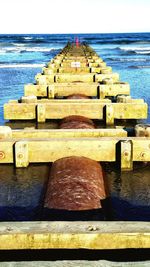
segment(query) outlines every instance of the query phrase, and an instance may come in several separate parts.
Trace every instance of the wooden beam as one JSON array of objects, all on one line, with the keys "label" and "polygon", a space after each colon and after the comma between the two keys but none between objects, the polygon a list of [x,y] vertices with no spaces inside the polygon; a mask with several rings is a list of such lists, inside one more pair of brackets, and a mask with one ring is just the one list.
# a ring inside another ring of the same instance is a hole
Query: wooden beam
[{"label": "wooden beam", "polygon": [[90,68],[88,67],[74,67],[70,66],[72,67],[61,67],[58,69],[58,73],[90,73]]},{"label": "wooden beam", "polygon": [[111,78],[112,80],[113,78],[113,82],[118,82],[119,80],[119,74],[117,73],[111,73],[109,74],[95,74],[95,82],[101,82],[105,79]]},{"label": "wooden beam", "polygon": [[118,83],[108,84],[100,84],[99,87],[99,94],[100,98],[105,98],[107,96],[116,96],[120,94],[122,94],[129,95],[130,93],[130,85],[128,83],[122,82],[116,82]]},{"label": "wooden beam", "polygon": [[28,146],[28,142],[26,141],[19,141],[15,143],[15,161],[16,167],[27,167],[29,164],[29,159]]},{"label": "wooden beam", "polygon": [[[127,137],[127,131],[124,131],[126,130],[119,128],[121,129],[35,129],[29,128],[21,130],[12,130],[10,127],[6,126],[0,126],[4,129],[1,129],[1,133],[0,138],[2,140],[10,138],[17,139],[26,139],[33,138],[31,139],[40,138],[61,138],[68,137],[72,138],[81,137],[113,137],[111,136],[118,137]],[[6,132],[10,133],[8,134],[10,135],[5,135]]]},{"label": "wooden beam", "polygon": [[121,150],[121,155],[118,156],[122,159],[121,166],[122,170],[129,170],[129,166],[132,166],[132,161],[142,161],[140,162],[150,161],[150,138],[145,139],[136,137],[98,137],[81,137],[71,138],[66,136],[61,138],[57,136],[57,138],[50,137],[45,137],[39,138],[33,135],[34,136],[28,139],[27,136],[25,138],[5,139],[0,140],[0,163],[15,163],[15,160],[18,156],[18,150],[16,148],[20,142],[25,142],[26,146],[26,151],[22,153],[26,155],[26,162],[31,163],[53,162],[54,161],[61,158],[74,155],[75,156],[84,156],[98,161],[115,162],[118,151],[116,147],[120,141],[122,145]]},{"label": "wooden beam", "polygon": [[[102,99],[106,97],[107,96],[115,96],[119,94],[124,94],[129,95],[130,93],[130,87],[128,83],[123,83],[123,82],[111,84],[88,83],[83,83],[81,82],[79,83],[55,83],[47,85],[42,85],[26,84],[24,88],[24,95],[26,96],[33,95],[43,97],[49,97],[50,98],[66,96],[73,94],[79,93],[84,94],[88,96],[97,96],[99,93],[99,98]],[[49,94],[47,90],[51,91],[50,92]]]},{"label": "wooden beam", "polygon": [[35,81],[36,79],[37,84],[41,84],[42,85],[51,83],[55,82],[59,83],[66,82],[101,82],[105,79],[110,78],[112,78],[114,82],[118,82],[119,80],[119,75],[118,73],[104,74],[91,74],[93,73],[85,74],[70,74],[66,73],[62,74],[57,74],[53,73],[53,74],[46,75],[38,74],[35,76]]},{"label": "wooden beam", "polygon": [[102,62],[99,63],[95,62],[88,63],[89,67],[94,68],[99,67],[103,68],[101,67],[106,67],[106,63],[102,61]]},{"label": "wooden beam", "polygon": [[[65,67],[63,68],[71,67],[71,65],[72,61],[66,62],[67,61],[63,61],[62,63],[61,61],[60,67]],[[86,61],[84,62],[80,62],[80,67],[82,68],[87,67],[88,63]]]},{"label": "wooden beam", "polygon": [[91,73],[87,74],[71,74],[65,73],[63,74],[56,74],[55,77],[55,81],[56,83],[69,82],[94,82],[94,74]]},{"label": "wooden beam", "polygon": [[[36,114],[36,106],[42,104],[45,108],[45,115],[45,119],[61,119],[67,116],[74,115],[79,115],[87,117],[91,119],[104,119],[104,109],[109,103],[104,101],[104,102],[96,100],[88,100],[80,101],[74,100],[70,101],[66,100],[47,100],[47,102],[42,101],[37,103],[30,104],[22,103],[9,103],[4,105],[4,118],[7,120],[32,120],[38,118],[38,112],[40,112],[39,107]],[[114,119],[147,119],[148,107],[146,103],[141,104],[133,103],[112,103],[112,108],[114,111]],[[41,120],[44,121],[44,119]]]},{"label": "wooden beam", "polygon": [[124,171],[129,171],[133,170],[133,151],[132,140],[122,140],[120,146],[121,144],[121,170]]},{"label": "wooden beam", "polygon": [[0,250],[6,250],[39,249],[107,249],[123,249],[150,248],[150,228],[148,222],[113,222],[57,222],[40,221],[42,222],[0,222]]},{"label": "wooden beam", "polygon": [[[83,156],[99,161],[115,161],[115,148],[116,140],[107,139],[107,140],[95,138],[78,138],[74,139],[68,138],[60,138],[58,139],[54,138],[49,139],[38,139],[26,140],[28,147],[28,153],[29,163],[52,162],[63,157],[75,155],[76,156]],[[0,161],[2,163],[7,163],[8,160],[7,155],[7,150],[4,148],[13,147],[14,143],[16,148],[18,141],[14,140],[13,142],[5,140],[6,141],[1,141],[2,152],[7,156]],[[13,155],[10,155],[9,162],[14,162]],[[16,158],[18,152],[15,148],[15,158]],[[3,144],[5,145],[3,150]]]},{"label": "wooden beam", "polygon": [[105,119],[106,125],[113,125],[114,123],[114,105],[110,104],[108,105],[106,105],[106,115]]},{"label": "wooden beam", "polygon": [[[84,94],[88,96],[97,96],[98,94],[98,88],[99,84],[97,83],[84,83],[80,82],[82,83],[55,83],[47,85],[42,85],[26,84],[24,88],[24,92],[25,96],[33,95],[37,96],[46,97],[50,94],[46,91],[53,91],[53,95],[57,97],[67,96],[73,94],[78,94],[76,93]],[[51,98],[50,96],[49,98]]]}]

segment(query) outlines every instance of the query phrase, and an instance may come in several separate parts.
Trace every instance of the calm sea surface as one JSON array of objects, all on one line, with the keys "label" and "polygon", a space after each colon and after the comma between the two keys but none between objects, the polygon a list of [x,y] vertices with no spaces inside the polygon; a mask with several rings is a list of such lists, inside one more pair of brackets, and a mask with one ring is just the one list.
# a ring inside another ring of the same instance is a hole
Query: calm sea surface
[{"label": "calm sea surface", "polygon": [[[0,35],[0,125],[4,124],[2,107],[4,103],[11,99],[19,99],[23,94],[24,83],[34,83],[34,76],[39,72],[41,72],[41,68],[65,46],[68,41],[74,41],[77,35],[81,41],[85,41],[90,44],[109,66],[113,66],[113,71],[120,73],[121,81],[129,82],[131,87],[131,95],[135,98],[144,98],[146,102],[150,105],[150,96],[149,92],[150,84],[150,33],[127,33],[125,34],[81,34],[75,35]],[[46,165],[36,165],[32,164],[26,169],[16,169],[11,165],[0,165],[0,220],[36,220],[41,218],[41,208],[45,186],[49,173],[49,167]],[[150,165],[135,166],[134,172],[121,174],[108,167],[107,174],[108,182],[111,193],[111,206],[114,220],[150,220]],[[150,115],[147,120],[150,124]]]}]

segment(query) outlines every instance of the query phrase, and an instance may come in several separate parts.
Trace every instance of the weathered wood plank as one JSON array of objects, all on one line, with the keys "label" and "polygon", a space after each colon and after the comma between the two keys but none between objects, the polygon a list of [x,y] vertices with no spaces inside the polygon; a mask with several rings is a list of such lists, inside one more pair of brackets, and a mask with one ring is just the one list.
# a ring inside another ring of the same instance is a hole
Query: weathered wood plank
[{"label": "weathered wood plank", "polygon": [[90,68],[88,67],[74,67],[70,66],[72,67],[61,67],[58,69],[58,73],[90,73]]},{"label": "weathered wood plank", "polygon": [[[116,154],[118,153],[117,146],[119,142],[127,143],[131,143],[132,150],[130,151],[123,146],[121,148],[121,153],[120,158],[124,152],[123,159],[123,164],[120,160],[121,164],[122,170],[129,169],[128,165],[132,167],[132,161],[150,161],[150,138],[142,139],[144,138],[116,137],[89,137],[91,138],[81,137],[71,138],[66,136],[62,138],[52,138],[47,137],[39,138],[36,135],[35,140],[33,136],[29,139],[26,137],[21,139],[20,137],[13,139],[4,139],[0,140],[0,163],[11,163],[15,162],[14,156],[16,158],[18,154],[18,150],[16,148],[22,139],[26,144],[27,150],[21,152],[24,156],[20,159],[27,158],[26,162],[30,163],[41,162],[52,162],[60,158],[74,155],[77,156],[83,156],[88,157],[97,161],[116,162]],[[22,162],[20,165],[22,168]],[[17,166],[19,167],[19,162]]]},{"label": "weathered wood plank", "polygon": [[114,82],[118,82],[119,80],[119,74],[117,73],[112,73],[108,74],[95,74],[95,82],[101,82],[105,79],[111,78],[113,81]]},{"label": "weathered wood plank", "polygon": [[66,73],[62,74],[56,74],[55,77],[55,82],[58,82],[56,83],[61,82],[94,82],[94,74],[88,73],[90,74],[71,74]]},{"label": "weathered wood plank", "polygon": [[142,248],[150,248],[150,224],[146,222],[105,222],[62,222],[44,222],[10,222],[0,223],[0,249],[6,250],[15,249],[49,249],[53,248],[58,249],[102,249],[111,249]]},{"label": "weathered wood plank", "polygon": [[[116,136],[123,137],[127,137],[127,131],[126,131],[123,129],[29,129],[31,128],[20,130],[12,130],[10,127],[6,126],[2,126],[0,127],[4,129],[1,129],[0,136],[0,140],[5,139],[12,138],[16,139],[21,138],[22,139],[28,138],[26,139],[33,138],[51,138],[76,137],[113,137],[111,136],[118,137]],[[4,133],[9,132],[9,135],[8,135]]]},{"label": "weathered wood plank", "polygon": [[55,82],[60,82],[58,83],[67,82],[101,82],[105,79],[109,78],[113,79],[114,82],[118,82],[119,80],[119,75],[118,73],[102,74],[91,74],[93,73],[85,74],[67,74],[69,73],[61,74],[62,73],[58,74],[53,73],[53,74],[46,75],[38,74],[35,77],[35,81],[36,79],[37,84],[47,84]]},{"label": "weathered wood plank", "polygon": [[118,96],[116,95],[122,94],[129,95],[130,93],[130,85],[128,83],[122,82],[117,82],[119,83],[109,84],[100,84],[99,87],[99,94],[100,98],[105,98],[107,96]]},{"label": "weathered wood plank", "polygon": [[92,62],[88,63],[88,66],[91,67],[106,67],[106,62],[103,62],[103,61],[99,63],[97,62]]},{"label": "weathered wood plank", "polygon": [[54,96],[58,97],[67,96],[71,94],[74,94],[79,93],[84,94],[88,96],[96,96],[99,94],[100,99],[104,98],[107,96],[115,96],[119,94],[123,94],[128,95],[130,94],[130,87],[128,83],[122,83],[124,82],[119,83],[109,84],[89,83],[84,83],[80,82],[78,83],[55,83],[47,85],[42,85],[26,84],[24,87],[24,95],[26,96],[33,95],[43,97],[47,97],[48,95],[48,91],[49,87],[54,92]]},{"label": "weathered wood plank", "polygon": [[[60,65],[60,67],[65,67],[63,68],[71,67],[72,61],[68,62],[64,61],[62,61]],[[85,61],[86,62],[80,62],[80,67],[83,68],[87,67],[88,65],[89,64]],[[50,66],[49,64],[48,66]]]},{"label": "weathered wood plank", "polygon": [[[104,115],[104,107],[108,108],[107,107],[107,103],[105,101],[104,103],[97,100],[76,101],[58,100],[51,100],[51,102],[40,102],[31,104],[21,103],[9,103],[4,105],[4,118],[7,120],[30,120],[38,118],[38,113],[37,115],[38,110],[37,105],[41,105],[45,106],[45,119],[61,119],[67,116],[74,115],[79,115],[87,117],[91,119],[103,119]],[[113,103],[111,104],[114,114],[114,119],[147,119],[148,107],[146,103],[141,104],[131,103]]]},{"label": "weathered wood plank", "polygon": [[84,94],[88,96],[97,96],[98,92],[98,88],[99,84],[97,83],[55,83],[50,85],[42,85],[26,84],[24,88],[24,95],[27,96],[32,95],[44,97],[47,97],[49,88],[50,89],[53,90],[54,94],[54,96],[58,97],[67,96],[73,94],[78,94],[76,93]]}]

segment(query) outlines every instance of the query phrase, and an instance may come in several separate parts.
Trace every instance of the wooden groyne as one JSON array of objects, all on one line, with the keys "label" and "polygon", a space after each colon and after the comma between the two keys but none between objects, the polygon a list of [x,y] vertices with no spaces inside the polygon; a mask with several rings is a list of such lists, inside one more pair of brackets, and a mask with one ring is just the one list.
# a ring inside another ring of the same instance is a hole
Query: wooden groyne
[{"label": "wooden groyne", "polygon": [[[27,84],[24,88],[24,95],[18,100],[11,100],[4,105],[4,118],[11,121],[15,124],[18,121],[33,121],[39,124],[46,125],[47,121],[52,120],[59,121],[69,116],[83,116],[96,122],[98,126],[92,129],[58,129],[41,129],[29,128],[13,130],[8,126],[0,126],[0,164],[14,164],[16,168],[26,167],[31,163],[46,163],[53,162],[59,159],[72,156],[81,157],[85,157],[100,162],[115,162],[121,171],[132,171],[134,166],[134,162],[150,162],[150,126],[142,124],[132,127],[132,134],[129,134],[126,124],[131,120],[138,120],[146,119],[148,115],[148,106],[143,99],[132,99],[130,95],[130,85],[126,82],[120,81],[119,74],[113,72],[111,67],[107,66],[105,62],[98,56],[92,48],[82,43],[79,47],[69,43],[64,49],[49,62],[35,78],[35,84]],[[150,232],[148,223],[132,222],[100,222],[82,222],[78,223],[62,222],[42,222],[0,223],[0,250],[25,249],[48,249],[52,248],[59,249],[105,249],[150,248]],[[67,99],[67,97],[80,94],[89,98],[83,99]],[[98,123],[102,123],[102,128]],[[120,120],[123,124],[119,125]]]},{"label": "wooden groyne", "polygon": [[[13,131],[5,126],[0,128],[0,140],[1,144],[0,159],[0,163],[15,163],[17,167],[26,167],[31,162],[52,162],[63,156],[78,155],[87,156],[98,161],[113,162],[119,159],[121,170],[132,170],[134,161],[150,161],[150,138],[143,139],[139,136],[135,136],[129,137],[125,129],[116,127],[116,121],[122,121],[126,124],[125,120],[132,120],[147,119],[148,107],[143,99],[132,99],[130,95],[130,87],[128,83],[120,81],[118,73],[113,73],[111,68],[88,46],[84,45],[77,47],[73,45],[68,45],[43,68],[42,73],[36,75],[35,79],[37,83],[25,85],[24,92],[24,96],[17,100],[11,100],[4,105],[4,119],[9,120],[36,121],[41,124],[49,120],[59,120],[71,115],[84,116],[95,120],[102,121],[106,129],[100,129],[90,130],[86,129],[81,131],[77,129],[61,131],[59,130],[43,131],[37,130],[25,131],[27,130]],[[66,99],[67,96],[81,94],[89,97],[89,99]],[[80,153],[78,149],[80,143]]]}]

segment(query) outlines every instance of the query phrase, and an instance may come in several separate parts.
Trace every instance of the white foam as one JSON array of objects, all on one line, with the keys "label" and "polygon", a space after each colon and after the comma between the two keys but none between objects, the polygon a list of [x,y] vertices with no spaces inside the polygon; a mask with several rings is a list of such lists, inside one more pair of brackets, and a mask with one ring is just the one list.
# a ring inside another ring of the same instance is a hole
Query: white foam
[{"label": "white foam", "polygon": [[25,40],[29,40],[33,39],[33,37],[24,37]]},{"label": "white foam", "polygon": [[143,58],[144,59],[138,58],[128,58],[130,59],[124,58],[120,58],[119,61],[122,62],[133,62],[133,61],[137,62],[135,61],[139,62],[139,61],[143,62],[147,61],[147,60]]},{"label": "white foam", "polygon": [[62,48],[46,47],[27,47],[16,45],[17,46],[9,47],[1,47],[0,49],[0,53],[5,53],[10,52],[11,54],[11,52],[15,53],[28,52],[51,52],[53,50],[57,50]]},{"label": "white foam", "polygon": [[150,49],[150,45],[149,47],[147,46],[140,47],[136,46],[136,47],[131,46],[127,46],[125,47],[123,46],[118,48],[123,51],[130,51],[128,52],[132,51],[138,53],[144,53],[142,54],[147,53],[147,50],[149,53]]},{"label": "white foam", "polygon": [[21,63],[17,64],[0,64],[0,68],[40,68],[44,66],[46,64],[35,64],[37,63],[33,64],[28,64],[24,63],[20,64]]}]

